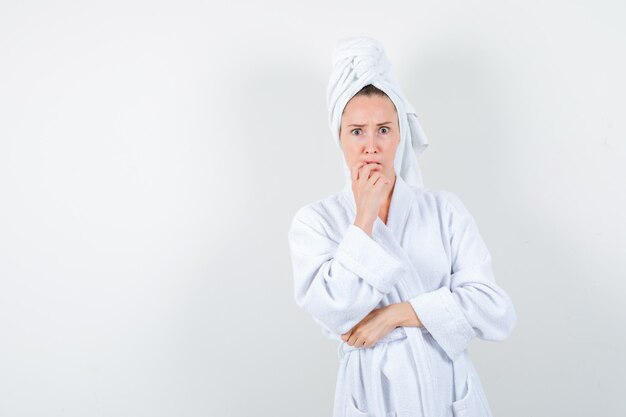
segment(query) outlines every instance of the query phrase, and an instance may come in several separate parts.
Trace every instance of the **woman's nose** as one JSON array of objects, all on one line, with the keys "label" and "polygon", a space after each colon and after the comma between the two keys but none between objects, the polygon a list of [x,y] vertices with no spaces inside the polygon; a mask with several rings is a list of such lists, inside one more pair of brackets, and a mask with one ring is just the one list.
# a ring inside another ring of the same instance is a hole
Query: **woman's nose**
[{"label": "woman's nose", "polygon": [[371,153],[376,152],[376,141],[374,135],[370,135],[367,139],[367,141],[365,145],[366,147],[366,152]]}]

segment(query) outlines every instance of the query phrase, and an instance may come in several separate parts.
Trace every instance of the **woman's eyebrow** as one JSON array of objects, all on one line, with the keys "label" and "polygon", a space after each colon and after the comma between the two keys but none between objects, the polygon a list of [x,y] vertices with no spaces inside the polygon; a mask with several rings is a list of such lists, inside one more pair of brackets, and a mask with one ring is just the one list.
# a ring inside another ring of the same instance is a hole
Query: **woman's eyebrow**
[{"label": "woman's eyebrow", "polygon": [[[348,126],[352,126],[361,127],[365,126],[365,124],[348,124]],[[391,122],[383,122],[376,125],[379,126],[387,124],[391,124]]]}]

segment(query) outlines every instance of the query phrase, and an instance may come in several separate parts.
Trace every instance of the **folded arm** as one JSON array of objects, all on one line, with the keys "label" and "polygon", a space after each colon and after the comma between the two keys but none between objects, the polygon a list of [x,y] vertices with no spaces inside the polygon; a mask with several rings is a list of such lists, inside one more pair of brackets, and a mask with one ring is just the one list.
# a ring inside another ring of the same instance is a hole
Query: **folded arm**
[{"label": "folded arm", "polygon": [[503,340],[511,334],[516,321],[516,314],[511,300],[505,291],[496,284],[491,265],[491,256],[479,232],[475,221],[458,197],[452,193],[442,191],[447,201],[447,216],[450,244],[451,259],[452,263],[450,279],[450,286],[444,286],[432,291],[421,294],[409,300],[420,321],[446,353],[451,360],[455,360],[466,348],[470,340],[476,337],[486,340]]},{"label": "folded arm", "polygon": [[347,332],[378,305],[383,296],[390,291],[400,277],[404,267],[401,261],[389,253],[376,241],[360,228],[352,224],[347,228],[341,242],[335,242],[326,235],[318,220],[301,209],[293,219],[289,232],[289,244],[291,252],[294,282],[294,292],[296,303],[311,315],[319,323],[323,325],[330,331],[339,335]]}]

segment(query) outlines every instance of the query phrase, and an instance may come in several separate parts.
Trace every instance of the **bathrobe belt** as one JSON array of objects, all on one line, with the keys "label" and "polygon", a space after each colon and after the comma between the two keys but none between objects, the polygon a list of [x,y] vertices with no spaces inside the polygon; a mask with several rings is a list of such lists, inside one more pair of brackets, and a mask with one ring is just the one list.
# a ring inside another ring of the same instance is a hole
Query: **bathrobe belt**
[{"label": "bathrobe belt", "polygon": [[[347,352],[359,349],[374,349],[372,356],[371,364],[372,392],[379,394],[370,399],[377,416],[384,416],[389,411],[385,409],[384,394],[382,388],[382,375],[383,361],[386,357],[388,343],[390,342],[407,338],[407,333],[403,327],[397,327],[392,331],[378,341],[373,346],[365,348],[352,346],[343,341],[339,345],[338,350],[338,354],[340,361],[344,358]],[[419,367],[419,361],[424,359],[418,358],[414,348],[409,351],[411,351],[417,366]],[[414,329],[423,332],[428,332],[424,327]],[[420,377],[420,385],[427,383]]]}]

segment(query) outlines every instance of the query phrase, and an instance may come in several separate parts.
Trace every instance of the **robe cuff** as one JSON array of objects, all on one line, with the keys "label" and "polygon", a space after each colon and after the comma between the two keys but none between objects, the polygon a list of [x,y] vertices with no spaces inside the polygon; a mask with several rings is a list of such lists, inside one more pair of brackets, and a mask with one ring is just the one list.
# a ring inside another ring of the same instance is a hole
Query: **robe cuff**
[{"label": "robe cuff", "polygon": [[439,289],[421,294],[408,300],[425,328],[432,336],[452,361],[456,360],[466,348],[470,340],[477,335],[475,331],[454,299],[450,289],[446,287],[441,287]]},{"label": "robe cuff", "polygon": [[343,239],[338,246],[335,255],[335,260],[339,262],[347,268],[366,281],[373,287],[385,294],[389,292],[400,278],[404,268],[403,263],[389,253],[378,243],[359,227],[351,223],[346,231]]}]

